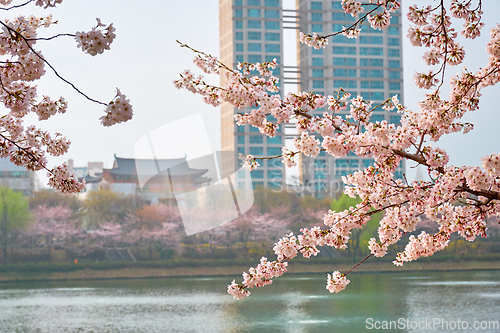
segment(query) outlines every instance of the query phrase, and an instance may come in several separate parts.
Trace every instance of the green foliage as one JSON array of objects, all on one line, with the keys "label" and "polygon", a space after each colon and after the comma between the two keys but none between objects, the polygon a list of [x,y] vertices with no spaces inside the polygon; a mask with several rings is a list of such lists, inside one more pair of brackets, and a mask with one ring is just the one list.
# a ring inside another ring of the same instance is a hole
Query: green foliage
[{"label": "green foliage", "polygon": [[7,249],[12,237],[15,232],[22,230],[28,227],[31,217],[28,209],[29,205],[28,199],[20,193],[5,187],[0,187],[0,242],[3,252],[3,260],[5,264],[7,260]]},{"label": "green foliage", "polygon": [[29,200],[29,205],[31,209],[35,209],[40,206],[45,206],[49,208],[60,206],[68,207],[74,212],[78,211],[82,206],[82,202],[73,194],[63,194],[59,192],[52,190],[43,190],[35,193]]},{"label": "green foliage", "polygon": [[[369,239],[376,236],[376,231],[378,227],[379,223],[383,216],[383,213],[377,213],[371,216],[371,220],[367,222],[363,229],[354,229],[351,234],[348,244],[348,248],[349,254],[352,254],[354,263],[356,260],[356,254],[359,252],[364,253],[364,246],[368,243]],[[334,211],[339,212],[343,211],[347,209],[350,211],[356,209],[356,205],[362,201],[358,198],[352,198],[345,194],[344,194],[337,199],[331,202],[331,209]],[[360,247],[363,245],[363,248]]]},{"label": "green foliage", "polygon": [[134,210],[138,204],[134,198],[129,196],[125,196],[120,193],[114,192],[108,189],[100,189],[97,191],[93,191],[89,192],[83,204],[86,211],[86,219],[87,227],[97,227],[100,223],[111,222],[121,223],[126,216]]}]

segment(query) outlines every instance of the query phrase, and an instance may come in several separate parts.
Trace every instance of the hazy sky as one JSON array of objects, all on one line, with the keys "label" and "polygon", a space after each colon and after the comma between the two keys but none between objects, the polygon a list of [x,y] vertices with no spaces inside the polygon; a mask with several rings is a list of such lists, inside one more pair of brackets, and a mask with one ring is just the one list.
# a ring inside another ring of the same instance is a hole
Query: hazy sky
[{"label": "hazy sky", "polygon": [[[47,68],[47,74],[39,83],[39,95],[46,94],[56,98],[63,95],[69,102],[69,112],[38,124],[42,129],[65,134],[72,142],[70,150],[63,158],[49,158],[51,166],[71,158],[75,160],[75,166],[84,166],[89,161],[103,161],[106,168],[112,166],[113,154],[122,157],[134,157],[134,144],[143,136],[157,128],[179,119],[201,113],[203,117],[212,148],[220,148],[219,109],[204,104],[199,97],[188,92],[175,89],[172,82],[183,69],[196,69],[192,62],[193,54],[188,50],[179,48],[176,39],[213,55],[218,55],[218,0],[154,1],[100,0],[72,1],[66,0],[60,5],[50,11],[59,23],[48,29],[40,29],[40,36],[49,36],[57,33],[86,31],[96,24],[95,18],[99,17],[103,23],[114,23],[117,36],[109,52],[93,57],[78,50],[74,38],[66,37],[51,41],[38,42],[36,46],[61,74],[90,96],[105,102],[114,98],[116,86],[130,99],[134,109],[134,117],[131,121],[108,128],[101,126],[99,119],[103,114],[104,107],[88,101],[58,79]],[[495,113],[499,105],[495,99],[500,93],[499,87],[485,89],[479,111],[469,115],[463,120],[475,123],[476,129],[467,135],[453,135],[434,145],[448,149],[451,163],[459,165],[465,164],[470,165],[479,163],[479,158],[484,155],[499,152],[497,142],[500,136],[497,127],[499,118]],[[481,38],[465,44],[467,48],[467,67],[474,70],[486,63],[485,45],[488,39],[488,30],[494,23],[500,8],[500,2],[484,2],[484,17],[486,25]],[[406,105],[414,110],[424,91],[413,88],[412,77],[416,69],[423,69],[422,50],[414,48],[405,40],[403,45]],[[183,153],[177,149],[183,136],[197,132],[192,127],[178,128],[178,139],[173,142],[165,142],[163,151],[177,157]],[[10,14],[43,14],[48,12],[29,6]],[[285,47],[285,62],[291,65],[296,54]],[[409,178],[413,178],[414,170],[408,169]],[[286,5],[293,5],[294,1],[285,0]],[[403,32],[406,36],[407,25],[403,25]],[[29,117],[27,123],[37,118]],[[217,83],[219,78],[214,78],[212,82]],[[404,7],[411,3],[406,1]]]}]

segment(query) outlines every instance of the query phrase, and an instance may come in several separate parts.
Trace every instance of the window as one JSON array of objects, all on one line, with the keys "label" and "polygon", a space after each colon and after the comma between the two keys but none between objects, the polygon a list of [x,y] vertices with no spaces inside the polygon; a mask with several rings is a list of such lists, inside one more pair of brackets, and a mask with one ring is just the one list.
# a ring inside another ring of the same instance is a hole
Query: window
[{"label": "window", "polygon": [[253,135],[249,136],[250,140],[249,139],[250,143],[263,143],[263,136],[261,135]]},{"label": "window", "polygon": [[338,89],[339,88],[356,88],[357,84],[357,82],[356,81],[346,80],[333,80],[334,88]]},{"label": "window", "polygon": [[334,23],[333,25],[332,23],[332,30],[333,32],[337,32],[342,31],[344,25],[340,24],[338,24]]},{"label": "window", "polygon": [[333,46],[333,47],[333,54],[342,54],[355,55],[356,53],[356,48],[354,47],[335,46]]},{"label": "window", "polygon": [[252,126],[250,126],[249,128],[250,130],[248,131],[253,132],[257,132],[257,133],[261,131],[256,127]]},{"label": "window", "polygon": [[382,81],[370,81],[370,88],[373,89],[384,89],[384,82]]},{"label": "window", "polygon": [[[279,179],[283,178],[283,171],[280,169],[268,169],[268,178],[275,179]],[[280,153],[281,155],[281,152]]]},{"label": "window", "polygon": [[383,48],[373,47],[367,48],[369,47],[361,47],[360,50],[360,55],[366,55],[379,56],[383,56]]},{"label": "window", "polygon": [[248,17],[260,17],[261,15],[261,13],[260,9],[248,9],[247,12]]},{"label": "window", "polygon": [[312,66],[323,66],[323,58],[312,58]]},{"label": "window", "polygon": [[265,18],[280,18],[280,15],[279,10],[265,10]]},{"label": "window", "polygon": [[399,49],[388,49],[388,53],[389,57],[399,57],[400,55]]},{"label": "window", "polygon": [[266,21],[265,24],[265,29],[268,30],[280,30],[280,22],[276,21]]},{"label": "window", "polygon": [[345,168],[349,167],[349,161],[346,159],[336,159],[335,162],[335,167],[338,168]]},{"label": "window", "polygon": [[373,122],[379,121],[380,122],[385,120],[385,119],[384,115],[376,114],[378,115],[372,115],[371,120]]},{"label": "window", "polygon": [[347,54],[347,47],[337,46],[333,46],[333,54]]},{"label": "window", "polygon": [[354,58],[333,58],[333,65],[336,66],[356,66],[356,59]]},{"label": "window", "polygon": [[400,61],[398,60],[389,60],[389,68],[400,68]]},{"label": "window", "polygon": [[313,80],[313,88],[317,89],[318,88],[324,88],[324,81],[320,80]]},{"label": "window", "polygon": [[333,12],[332,15],[332,21],[343,21],[354,22],[355,20],[355,18],[350,15],[343,12]]},{"label": "window", "polygon": [[346,66],[347,64],[347,58],[333,58],[333,65],[336,66]]},{"label": "window", "polygon": [[243,32],[236,32],[235,35],[235,39],[238,40],[243,40]]},{"label": "window", "polygon": [[238,147],[237,151],[239,155],[240,154],[245,154],[245,148],[243,147]]},{"label": "window", "polygon": [[400,124],[401,118],[401,116],[399,115],[391,115],[390,118],[390,123],[399,124]]},{"label": "window", "polygon": [[265,47],[265,52],[272,53],[279,53],[280,51],[280,44],[266,44]]},{"label": "window", "polygon": [[382,70],[370,70],[369,72],[370,74],[368,75],[372,78],[383,78],[384,76],[384,71]]},{"label": "window", "polygon": [[342,1],[332,1],[332,9],[340,10],[344,9],[342,7]]},{"label": "window", "polygon": [[321,24],[311,24],[311,30],[314,32],[323,32],[323,25]]},{"label": "window", "polygon": [[343,77],[347,76],[347,71],[348,70],[344,69],[335,68],[333,71],[334,78],[335,77]]},{"label": "window", "polygon": [[374,67],[383,67],[383,59],[379,59],[375,58],[377,59],[360,59],[360,66],[365,67],[369,67],[367,66]]},{"label": "window", "polygon": [[342,35],[336,35],[332,37],[332,42],[335,43],[351,44],[355,44],[356,43],[356,39],[354,38],[348,38]]},{"label": "window", "polygon": [[388,29],[388,34],[390,35],[394,35],[398,36],[399,34],[399,27],[395,27],[391,26]]},{"label": "window", "polygon": [[241,63],[245,61],[244,60],[243,55],[236,55],[236,61]]},{"label": "window", "polygon": [[281,147],[268,147],[267,150],[267,154],[271,156],[275,156],[280,155],[282,154],[282,150]]},{"label": "window", "polygon": [[399,38],[388,38],[388,45],[391,46],[399,46]]},{"label": "window", "polygon": [[280,41],[280,34],[278,33],[270,33],[266,32],[265,35],[265,40],[268,41]]},{"label": "window", "polygon": [[266,62],[273,61],[275,58],[278,65],[281,61],[281,57],[277,55],[266,55],[265,60]]},{"label": "window", "polygon": [[312,55],[323,55],[324,52],[322,51],[325,49],[321,48],[320,49],[310,48],[312,52]]},{"label": "window", "polygon": [[265,6],[268,7],[279,7],[279,0],[265,0]]},{"label": "window", "polygon": [[241,18],[243,16],[242,13],[242,9],[235,9],[234,12],[234,16],[238,18]]},{"label": "window", "polygon": [[314,162],[315,167],[319,168],[323,168],[326,167],[326,160],[324,159],[315,159]]},{"label": "window", "polygon": [[326,177],[326,173],[322,170],[315,170],[314,173],[314,178],[317,179],[325,179]]},{"label": "window", "polygon": [[391,20],[391,24],[399,24],[399,15],[394,15],[393,13]]},{"label": "window", "polygon": [[251,64],[252,63],[262,62],[262,58],[261,55],[256,55],[251,54],[248,56],[248,60]]},{"label": "window", "polygon": [[242,0],[234,0],[234,5],[237,6],[242,6]]},{"label": "window", "polygon": [[400,90],[400,82],[390,82],[389,85],[389,89],[392,90]]},{"label": "window", "polygon": [[267,137],[267,143],[270,144],[282,144],[282,137],[280,136],[276,136],[274,137]]},{"label": "window", "polygon": [[263,154],[263,148],[261,147],[250,147],[250,154],[255,156],[257,155],[262,156]]},{"label": "window", "polygon": [[250,6],[260,6],[260,0],[247,0],[247,5]]},{"label": "window", "polygon": [[253,170],[251,173],[251,177],[256,179],[260,179],[264,178],[263,175],[264,177],[263,172],[263,170]]},{"label": "window", "polygon": [[251,40],[261,40],[261,32],[252,31],[248,31],[248,39]]},{"label": "window", "polygon": [[248,20],[247,25],[248,28],[253,29],[260,29],[261,27],[261,21],[259,20]]},{"label": "window", "polygon": [[314,10],[322,10],[322,2],[315,1],[311,1],[311,9]]},{"label": "window", "polygon": [[235,23],[235,28],[238,29],[242,29],[243,27],[243,21],[239,20],[236,20]]},{"label": "window", "polygon": [[261,52],[262,50],[261,44],[259,43],[248,43],[248,51],[257,52]]},{"label": "window", "polygon": [[361,81],[361,86],[359,86],[363,89],[368,89],[369,87],[369,81]]},{"label": "window", "polygon": [[324,77],[324,73],[323,69],[312,69],[312,76],[315,77]]},{"label": "window", "polygon": [[348,69],[348,75],[346,76],[351,77],[357,77],[357,70],[355,69]]},{"label": "window", "polygon": [[322,13],[311,13],[311,21],[322,21]]},{"label": "window", "polygon": [[237,138],[237,143],[240,144],[244,144],[245,142],[245,136],[243,135],[238,135]]},{"label": "window", "polygon": [[364,69],[361,69],[360,72],[360,77],[365,78],[369,77],[369,71]]},{"label": "window", "polygon": [[243,44],[241,43],[236,43],[236,52],[243,52]]},{"label": "window", "polygon": [[398,71],[389,71],[389,79],[400,79],[400,72]]},{"label": "window", "polygon": [[384,98],[384,94],[381,92],[371,92],[370,95],[370,99],[377,100],[383,100]]},{"label": "window", "polygon": [[381,36],[362,36],[358,39],[360,40],[360,44],[383,44],[383,37]]}]

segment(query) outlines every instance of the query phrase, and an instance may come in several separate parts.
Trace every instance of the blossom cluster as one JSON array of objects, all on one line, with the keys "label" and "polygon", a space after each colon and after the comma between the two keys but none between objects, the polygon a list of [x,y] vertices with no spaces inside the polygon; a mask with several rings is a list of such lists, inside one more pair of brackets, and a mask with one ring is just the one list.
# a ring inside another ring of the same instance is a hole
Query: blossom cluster
[{"label": "blossom cluster", "polygon": [[114,100],[110,101],[105,111],[106,115],[99,118],[104,126],[110,126],[122,122],[126,122],[132,118],[133,112],[129,99],[117,89],[117,93]]},{"label": "blossom cluster", "polygon": [[83,50],[84,52],[94,56],[98,54],[102,54],[106,50],[110,50],[110,45],[113,41],[116,36],[114,32],[116,30],[111,23],[107,26],[101,22],[99,18],[97,18],[97,26],[93,28],[87,32],[76,32],[75,37],[77,41],[77,46]]},{"label": "blossom cluster", "polygon": [[350,282],[344,275],[337,271],[336,271],[331,274],[333,275],[327,274],[327,284],[326,289],[330,291],[330,293],[334,293],[333,292],[337,293],[345,289],[346,287]]},{"label": "blossom cluster", "polygon": [[[248,124],[259,129],[261,133],[271,137],[279,124],[294,122],[298,133],[294,140],[295,152],[283,147],[281,158],[286,167],[295,166],[293,158],[297,153],[316,158],[321,150],[334,157],[343,157],[351,153],[374,160],[373,165],[344,177],[345,193],[361,200],[360,204],[340,212],[330,211],[323,217],[324,228],[301,229],[300,235],[288,234],[275,243],[273,250],[278,259],[271,263],[265,260],[266,265],[278,265],[286,263],[298,255],[308,258],[317,254],[320,246],[329,246],[340,249],[346,248],[353,230],[363,228],[376,212],[385,212],[377,230],[378,237],[370,239],[368,246],[373,256],[380,257],[387,255],[389,246],[398,242],[404,235],[415,231],[423,216],[437,223],[440,229],[436,234],[412,235],[404,251],[398,253],[394,263],[398,265],[430,255],[445,248],[452,234],[457,233],[468,241],[486,235],[485,217],[500,215],[500,154],[495,154],[484,157],[482,167],[466,166],[457,167],[449,165],[449,157],[445,150],[429,142],[438,142],[443,135],[470,131],[474,126],[460,120],[467,112],[477,110],[482,89],[500,82],[500,26],[492,28],[486,49],[491,58],[476,72],[470,72],[465,69],[452,77],[450,81],[451,90],[448,98],[443,97],[439,89],[445,64],[456,65],[463,61],[466,52],[456,41],[457,34],[447,10],[442,4],[435,7],[411,6],[407,17],[411,24],[408,35],[412,45],[428,47],[429,51],[423,57],[429,66],[441,65],[441,69],[415,75],[417,86],[426,89],[437,88],[425,94],[417,112],[403,107],[396,95],[377,105],[361,96],[353,98],[342,89],[328,96],[308,92],[290,93],[282,97],[272,93],[267,87],[269,80],[262,69],[260,78],[249,74],[262,65],[239,64],[240,71],[232,70],[218,71],[223,65],[199,51],[195,51],[201,59],[196,62],[207,69],[203,72],[223,74],[222,87],[207,86],[202,79],[189,72],[184,72],[174,85],[211,99],[210,104],[228,103],[240,111],[234,116],[238,125]],[[471,9],[469,1],[453,1],[449,11],[453,17],[466,21],[469,37],[477,36],[481,26],[481,8]],[[361,18],[369,21],[373,28],[383,29],[388,26],[392,13],[399,8],[399,1],[371,1],[365,5],[375,9]],[[275,275],[266,275],[263,279],[259,266],[243,274],[244,284],[231,283],[227,291],[238,299],[249,295],[248,288],[267,285]],[[394,175],[404,158],[428,168],[429,179],[409,182]],[[401,116],[401,124],[391,124],[386,121],[371,121],[372,114],[378,107],[388,110],[396,110]],[[327,289],[334,293],[344,289],[349,282],[343,274],[335,272],[327,277]],[[315,48],[325,47],[328,37],[300,34],[301,42]],[[355,15],[362,15],[354,1],[343,1],[345,11]],[[252,169],[259,167],[254,156],[248,155],[242,158],[243,164]],[[336,113],[349,109],[349,115],[342,117]],[[329,109],[320,116],[316,111],[322,108]]]},{"label": "blossom cluster", "polygon": [[[84,187],[84,182],[79,181],[71,175],[64,164],[52,169],[47,168],[47,155],[60,156],[68,151],[71,142],[59,133],[54,136],[33,126],[24,127],[22,119],[31,112],[37,115],[39,120],[45,120],[59,113],[65,113],[68,108],[68,104],[64,98],[53,99],[48,96],[43,96],[40,100],[37,95],[37,86],[34,82],[41,79],[46,72],[46,65],[55,71],[54,67],[50,65],[40,50],[36,50],[39,28],[49,28],[54,22],[51,15],[43,17],[21,15],[12,19],[5,19],[0,30],[0,52],[2,56],[0,70],[0,101],[9,113],[0,118],[0,156],[8,158],[17,165],[25,167],[30,170],[37,170],[46,169],[50,174],[49,185],[64,192],[79,192]],[[74,35],[83,51],[92,55],[100,54],[107,49],[115,37],[113,24],[106,26],[97,18],[97,25],[89,32],[78,32]],[[124,95],[118,92],[117,98],[108,104],[100,103],[107,106],[106,115],[100,119],[105,126],[130,119],[132,115],[132,108]],[[34,5],[46,8],[54,7],[62,2],[62,0],[37,0]],[[7,6],[11,4],[12,0],[2,0],[0,5]],[[86,95],[72,85],[78,92],[90,100],[99,103]],[[69,81],[63,78],[56,72],[57,76],[69,84]],[[16,7],[28,6],[29,1]]]}]

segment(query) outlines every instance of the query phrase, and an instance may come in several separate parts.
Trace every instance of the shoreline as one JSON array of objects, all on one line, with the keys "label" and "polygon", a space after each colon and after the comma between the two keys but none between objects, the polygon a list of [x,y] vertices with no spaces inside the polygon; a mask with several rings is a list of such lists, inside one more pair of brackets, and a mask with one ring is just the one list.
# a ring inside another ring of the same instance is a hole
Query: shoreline
[{"label": "shoreline", "polygon": [[[163,268],[128,267],[115,269],[92,269],[88,267],[83,269],[69,272],[19,272],[19,271],[0,273],[0,286],[4,283],[28,282],[73,281],[91,281],[96,280],[174,278],[197,277],[203,278],[210,277],[217,277],[240,278],[242,272],[248,270],[249,266],[237,265],[230,266],[171,267]],[[390,262],[365,262],[350,273],[378,273],[442,271],[496,270],[500,270],[500,261],[461,260],[457,261],[450,260],[441,262],[417,262],[408,263],[401,267],[396,266]],[[335,270],[342,272],[348,271],[354,264],[334,263],[329,264],[323,263],[316,264],[312,263],[306,265],[298,263],[295,266],[292,261],[285,275],[301,275],[305,274],[330,273]]]}]

